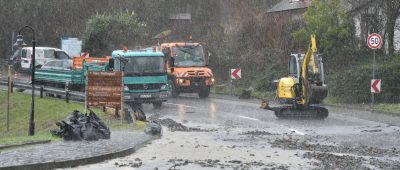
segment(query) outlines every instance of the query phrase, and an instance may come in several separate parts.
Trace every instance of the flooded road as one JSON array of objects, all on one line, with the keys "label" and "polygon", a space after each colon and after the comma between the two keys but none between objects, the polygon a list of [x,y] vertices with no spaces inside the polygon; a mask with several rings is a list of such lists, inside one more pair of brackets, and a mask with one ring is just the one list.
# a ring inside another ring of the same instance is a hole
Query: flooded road
[{"label": "flooded road", "polygon": [[198,130],[188,131],[172,130],[163,125],[163,136],[130,156],[107,161],[97,164],[79,167],[77,169],[108,169],[123,168],[148,169],[262,169],[381,169],[400,169],[400,117],[349,109],[333,107],[327,107],[331,113],[326,120],[286,120],[276,118],[273,112],[259,109],[260,104],[258,100],[238,100],[232,97],[215,95],[207,99],[199,99],[194,95],[186,95],[175,99],[171,99],[160,109],[153,109],[151,105],[145,105],[144,109],[148,116],[155,115],[161,119],[172,119],[178,124]]}]

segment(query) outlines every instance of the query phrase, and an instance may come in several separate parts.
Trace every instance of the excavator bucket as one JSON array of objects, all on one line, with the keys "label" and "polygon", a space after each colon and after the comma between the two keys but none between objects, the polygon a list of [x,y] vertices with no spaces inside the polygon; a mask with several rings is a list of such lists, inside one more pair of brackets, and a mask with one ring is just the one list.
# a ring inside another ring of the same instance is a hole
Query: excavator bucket
[{"label": "excavator bucket", "polygon": [[326,98],[328,94],[328,87],[326,86],[313,86],[315,85],[311,86],[311,92],[309,100],[310,104],[319,104],[323,101],[322,100]]}]

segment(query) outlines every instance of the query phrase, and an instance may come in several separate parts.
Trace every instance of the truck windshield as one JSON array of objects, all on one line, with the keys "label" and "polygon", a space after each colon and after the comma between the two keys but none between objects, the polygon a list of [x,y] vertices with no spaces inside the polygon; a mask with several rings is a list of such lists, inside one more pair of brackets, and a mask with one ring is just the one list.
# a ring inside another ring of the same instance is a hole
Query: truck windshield
[{"label": "truck windshield", "polygon": [[205,60],[203,49],[201,45],[196,45],[198,46],[176,46],[172,48],[172,50],[175,56],[175,66],[180,67],[200,66],[204,66],[206,65]]},{"label": "truck windshield", "polygon": [[159,56],[161,57],[127,57],[128,62],[126,63],[125,68],[124,74],[127,75],[161,75],[166,73],[165,65],[163,57]]}]

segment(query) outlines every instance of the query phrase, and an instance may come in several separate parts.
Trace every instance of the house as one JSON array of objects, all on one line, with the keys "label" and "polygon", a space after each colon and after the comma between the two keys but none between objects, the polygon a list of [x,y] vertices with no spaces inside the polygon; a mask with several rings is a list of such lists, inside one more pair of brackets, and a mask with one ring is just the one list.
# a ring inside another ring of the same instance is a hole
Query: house
[{"label": "house", "polygon": [[[355,35],[361,42],[366,42],[369,34],[374,33],[378,33],[382,35],[384,39],[385,33],[385,23],[386,23],[385,19],[381,5],[381,1],[371,0],[341,0],[341,5],[353,21],[355,30],[354,29]],[[283,0],[277,4],[267,11],[267,13],[273,16],[286,16],[286,19],[290,20],[294,20],[303,19],[303,15],[307,10],[308,7],[313,6],[311,0]],[[394,46],[396,51],[400,50],[400,29],[396,27],[394,38]],[[387,40],[383,40],[385,41],[384,46],[386,52],[388,48],[387,44]],[[398,18],[395,25],[400,25],[400,18]]]},{"label": "house", "polygon": [[303,14],[306,12],[308,7],[311,6],[312,6],[311,0],[282,0],[282,1],[278,3],[266,12],[273,15],[286,15],[292,20],[300,19],[303,18]]}]

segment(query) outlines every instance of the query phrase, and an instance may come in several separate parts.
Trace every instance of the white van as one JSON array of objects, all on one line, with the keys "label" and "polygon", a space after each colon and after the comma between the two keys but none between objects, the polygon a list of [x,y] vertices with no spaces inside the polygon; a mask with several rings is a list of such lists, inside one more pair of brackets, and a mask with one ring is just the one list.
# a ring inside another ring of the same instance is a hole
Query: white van
[{"label": "white van", "polygon": [[[43,65],[50,61],[55,59],[59,60],[66,59],[72,59],[66,52],[62,50],[57,48],[47,47],[35,47],[35,66],[39,65]],[[12,58],[14,62],[14,66],[20,66],[22,70],[29,70],[31,65],[31,63],[32,47],[24,47],[21,49],[16,50]]]}]

